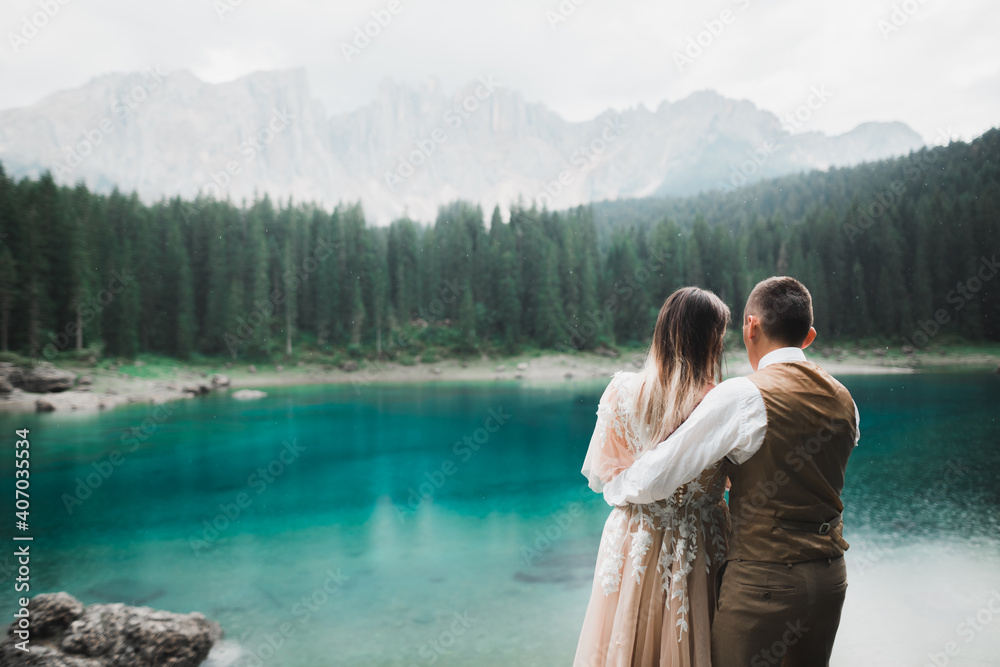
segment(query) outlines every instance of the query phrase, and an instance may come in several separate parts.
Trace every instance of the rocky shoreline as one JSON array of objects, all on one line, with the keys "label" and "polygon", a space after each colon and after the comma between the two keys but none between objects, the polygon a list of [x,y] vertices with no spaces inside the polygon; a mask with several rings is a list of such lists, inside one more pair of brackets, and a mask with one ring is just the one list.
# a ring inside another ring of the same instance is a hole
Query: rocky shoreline
[{"label": "rocky shoreline", "polygon": [[212,648],[223,636],[222,626],[197,612],[182,614],[120,604],[97,604],[86,606],[67,592],[36,595],[27,602],[27,620],[17,619],[12,623],[5,638],[0,643],[0,665],[12,667],[177,667],[196,667],[204,662]]},{"label": "rocky shoreline", "polygon": [[[181,399],[223,394],[237,400],[252,400],[266,396],[261,388],[321,384],[349,384],[359,388],[374,384],[511,381],[526,385],[603,380],[621,369],[634,370],[641,362],[641,352],[624,353],[605,349],[592,353],[553,353],[517,356],[500,360],[484,357],[470,360],[448,359],[412,363],[347,361],[335,367],[326,363],[298,361],[294,366],[239,364],[193,366],[155,366],[139,360],[107,367],[89,366],[58,368],[44,361],[30,368],[0,362],[0,412],[93,412],[135,403],[158,404]],[[999,370],[1000,353],[948,354],[921,353],[887,357],[882,350],[848,352],[835,348],[807,351],[808,356],[835,375],[907,373],[944,366]],[[727,376],[743,375],[751,371],[744,355],[732,353],[727,356],[725,370]]]},{"label": "rocky shoreline", "polygon": [[89,412],[109,409],[122,405],[137,403],[157,404],[180,399],[206,395],[214,391],[228,388],[232,382],[225,374],[215,374],[209,377],[198,375],[177,378],[173,381],[142,381],[122,373],[89,368],[83,374],[56,367],[47,361],[32,367],[23,367],[0,361],[0,412],[59,412],[74,411]]}]

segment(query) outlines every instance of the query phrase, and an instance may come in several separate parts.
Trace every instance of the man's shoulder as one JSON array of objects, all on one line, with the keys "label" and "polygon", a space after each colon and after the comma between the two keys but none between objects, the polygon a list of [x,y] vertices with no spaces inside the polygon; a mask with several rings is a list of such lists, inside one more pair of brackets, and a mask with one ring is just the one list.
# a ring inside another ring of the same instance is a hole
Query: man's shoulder
[{"label": "man's shoulder", "polygon": [[849,392],[840,380],[839,380],[819,364],[812,361],[807,361],[802,363],[806,363],[812,372],[820,377],[837,391],[837,393],[843,392],[849,394]]},{"label": "man's shoulder", "polygon": [[806,360],[771,364],[747,376],[761,392],[798,391],[804,383],[818,389],[821,394],[851,398],[849,390],[836,378],[820,365],[812,361]]},{"label": "man's shoulder", "polygon": [[779,362],[770,364],[753,372],[746,377],[752,381],[759,379],[770,378],[793,375],[800,376],[809,376],[832,383],[841,384],[830,373],[817,363],[806,359],[800,360]]}]

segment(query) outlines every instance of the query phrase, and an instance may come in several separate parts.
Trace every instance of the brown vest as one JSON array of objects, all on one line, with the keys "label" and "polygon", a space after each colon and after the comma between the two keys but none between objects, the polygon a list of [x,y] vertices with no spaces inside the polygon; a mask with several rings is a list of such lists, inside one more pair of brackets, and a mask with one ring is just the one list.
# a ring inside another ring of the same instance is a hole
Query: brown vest
[{"label": "brown vest", "polygon": [[730,467],[731,488],[729,498],[733,526],[728,559],[787,563],[841,556],[849,546],[842,536],[841,514],[843,507],[840,497],[844,484],[847,461],[855,446],[856,422],[854,403],[845,387],[813,362],[773,363],[748,376],[760,391],[766,407],[767,428],[761,449],[741,465]]}]

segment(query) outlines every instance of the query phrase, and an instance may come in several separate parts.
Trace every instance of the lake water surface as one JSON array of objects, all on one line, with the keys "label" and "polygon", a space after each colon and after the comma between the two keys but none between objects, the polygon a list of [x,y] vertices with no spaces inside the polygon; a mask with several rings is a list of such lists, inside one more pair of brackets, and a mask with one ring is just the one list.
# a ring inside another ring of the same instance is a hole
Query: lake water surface
[{"label": "lake water surface", "polygon": [[[179,612],[198,610],[221,624],[227,636],[209,663],[314,667],[332,665],[569,666],[587,603],[601,529],[610,509],[586,487],[580,472],[603,384],[569,382],[549,388],[526,388],[511,384],[390,386],[279,388],[259,402],[240,402],[217,396],[160,406],[136,406],[95,415],[0,416],[4,509],[12,516],[14,428],[32,429],[32,594],[65,589],[85,603],[126,602]],[[851,459],[845,496],[850,584],[834,665],[1000,665],[1000,612],[1000,579],[1000,378],[982,373],[842,377],[861,408],[862,443]],[[15,609],[10,548],[0,560],[0,612],[7,623]],[[127,435],[145,422],[146,433]]]}]

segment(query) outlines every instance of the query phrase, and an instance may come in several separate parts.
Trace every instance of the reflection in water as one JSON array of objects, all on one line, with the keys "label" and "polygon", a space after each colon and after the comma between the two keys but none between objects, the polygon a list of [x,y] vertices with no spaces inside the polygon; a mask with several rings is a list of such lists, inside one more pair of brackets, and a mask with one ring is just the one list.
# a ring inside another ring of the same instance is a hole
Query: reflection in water
[{"label": "reflection in water", "polygon": [[[145,407],[91,416],[61,415],[2,418],[3,428],[32,427],[35,549],[33,593],[66,589],[86,603],[122,601],[181,612],[199,610],[222,624],[228,640],[213,653],[212,665],[231,664],[240,651],[260,657],[267,665],[567,665],[572,656],[588,598],[599,536],[610,509],[587,489],[579,472],[602,386],[568,383],[556,390],[524,389],[506,385],[375,388],[283,388],[251,406],[217,397],[181,403],[135,451],[126,451],[120,434],[149,416]],[[1000,378],[967,374],[845,378],[862,412],[862,442],[851,461],[845,500],[851,583],[834,665],[933,665],[931,657],[952,648],[948,665],[1000,665],[1000,617],[988,608],[1000,609],[1000,512],[1000,427],[995,420]],[[107,475],[94,476],[114,448],[124,457]],[[3,596],[0,611],[10,617],[13,599]],[[9,584],[11,568],[0,558],[0,573]],[[13,470],[5,459],[2,470],[9,485]],[[290,458],[288,442],[302,451]]]}]

